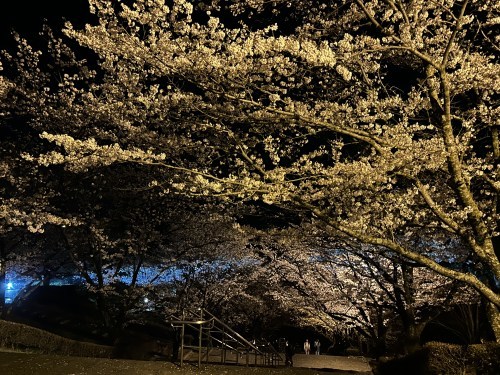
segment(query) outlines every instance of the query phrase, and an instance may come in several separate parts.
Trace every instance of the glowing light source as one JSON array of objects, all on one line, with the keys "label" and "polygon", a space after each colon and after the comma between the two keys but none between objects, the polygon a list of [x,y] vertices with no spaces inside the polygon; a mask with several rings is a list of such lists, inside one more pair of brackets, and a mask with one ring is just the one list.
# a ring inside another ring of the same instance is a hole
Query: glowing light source
[{"label": "glowing light source", "polygon": [[12,282],[8,282],[6,285],[6,287],[8,290],[13,289],[13,284]]}]

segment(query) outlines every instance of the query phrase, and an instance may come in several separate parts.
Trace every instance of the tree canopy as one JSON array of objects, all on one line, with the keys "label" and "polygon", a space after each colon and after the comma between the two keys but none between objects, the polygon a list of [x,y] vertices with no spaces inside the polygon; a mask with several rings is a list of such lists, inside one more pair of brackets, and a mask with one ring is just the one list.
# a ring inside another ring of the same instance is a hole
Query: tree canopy
[{"label": "tree canopy", "polygon": [[[493,0],[407,0],[285,1],[210,1],[202,2],[150,0],[122,1],[89,0],[92,21],[81,29],[67,22],[61,37],[47,30],[50,40],[47,50],[39,51],[20,38],[18,53],[4,56],[5,76],[0,83],[4,116],[23,116],[41,139],[44,150],[24,150],[22,162],[32,162],[47,168],[59,165],[76,175],[117,165],[141,165],[139,185],[159,195],[179,194],[198,199],[217,199],[228,204],[259,201],[279,209],[287,209],[311,223],[328,226],[333,234],[353,238],[375,249],[386,249],[451,279],[463,282],[478,291],[490,304],[490,319],[498,341],[500,337],[500,263],[494,243],[497,236],[499,177],[498,103],[500,67],[498,60],[499,39],[497,33],[500,5]],[[3,220],[27,220],[12,213],[13,201],[4,202]]]}]

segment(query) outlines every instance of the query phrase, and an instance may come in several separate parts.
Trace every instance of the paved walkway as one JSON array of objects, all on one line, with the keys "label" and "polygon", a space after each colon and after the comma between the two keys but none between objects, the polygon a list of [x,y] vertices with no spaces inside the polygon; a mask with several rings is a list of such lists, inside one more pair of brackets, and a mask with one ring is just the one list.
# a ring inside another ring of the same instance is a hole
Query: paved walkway
[{"label": "paved walkway", "polygon": [[346,371],[361,375],[367,374],[372,374],[371,368],[368,362],[368,359],[364,357],[352,356],[342,356],[320,355],[315,355],[295,354],[293,357],[293,367],[299,367],[317,369]]}]

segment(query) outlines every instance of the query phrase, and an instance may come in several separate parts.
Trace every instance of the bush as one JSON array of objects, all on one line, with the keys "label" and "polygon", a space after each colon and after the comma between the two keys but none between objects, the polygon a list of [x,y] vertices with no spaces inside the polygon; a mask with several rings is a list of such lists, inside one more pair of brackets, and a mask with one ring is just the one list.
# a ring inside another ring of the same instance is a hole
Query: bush
[{"label": "bush", "polygon": [[500,344],[494,343],[489,342],[489,343],[470,345],[468,348],[468,355],[470,366],[476,369],[476,375],[496,375],[500,374]]},{"label": "bush", "polygon": [[69,339],[29,326],[13,322],[0,320],[0,347],[11,348],[25,350],[31,350],[48,354],[58,354],[74,356],[95,357],[110,357],[112,352],[112,347],[77,341]]},{"label": "bush", "polygon": [[466,374],[489,375],[495,375],[500,374],[500,344],[489,342],[491,343],[476,344],[465,346],[454,345],[442,343],[429,343],[425,346],[430,349],[430,361],[431,374]]},{"label": "bush", "polygon": [[380,363],[377,368],[377,374],[382,375],[467,375],[496,375],[500,374],[500,344],[494,343],[477,344],[466,346],[435,342],[430,342],[420,350],[410,355],[400,358],[391,360],[385,363]]},{"label": "bush", "polygon": [[379,363],[374,372],[376,375],[399,375],[403,374],[408,375],[415,375],[428,374],[427,364],[428,362],[428,349],[424,349],[403,357],[394,359]]},{"label": "bush", "polygon": [[429,374],[456,375],[465,375],[468,367],[467,354],[467,348],[464,346],[444,343],[432,342],[425,345],[428,350],[428,370]]}]

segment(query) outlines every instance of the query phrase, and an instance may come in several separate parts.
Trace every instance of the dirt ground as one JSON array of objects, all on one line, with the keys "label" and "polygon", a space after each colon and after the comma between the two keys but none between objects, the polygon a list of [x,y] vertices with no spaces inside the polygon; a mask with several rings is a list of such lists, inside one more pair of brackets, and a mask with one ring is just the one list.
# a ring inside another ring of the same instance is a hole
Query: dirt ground
[{"label": "dirt ground", "polygon": [[200,369],[190,364],[184,365],[183,368],[168,362],[159,362],[109,359],[47,355],[31,353],[9,352],[0,352],[0,374],[5,375],[193,375],[197,374],[210,375],[322,375],[329,374],[342,375],[353,374],[353,372],[325,372],[303,368],[260,368],[237,366],[205,365]]}]

